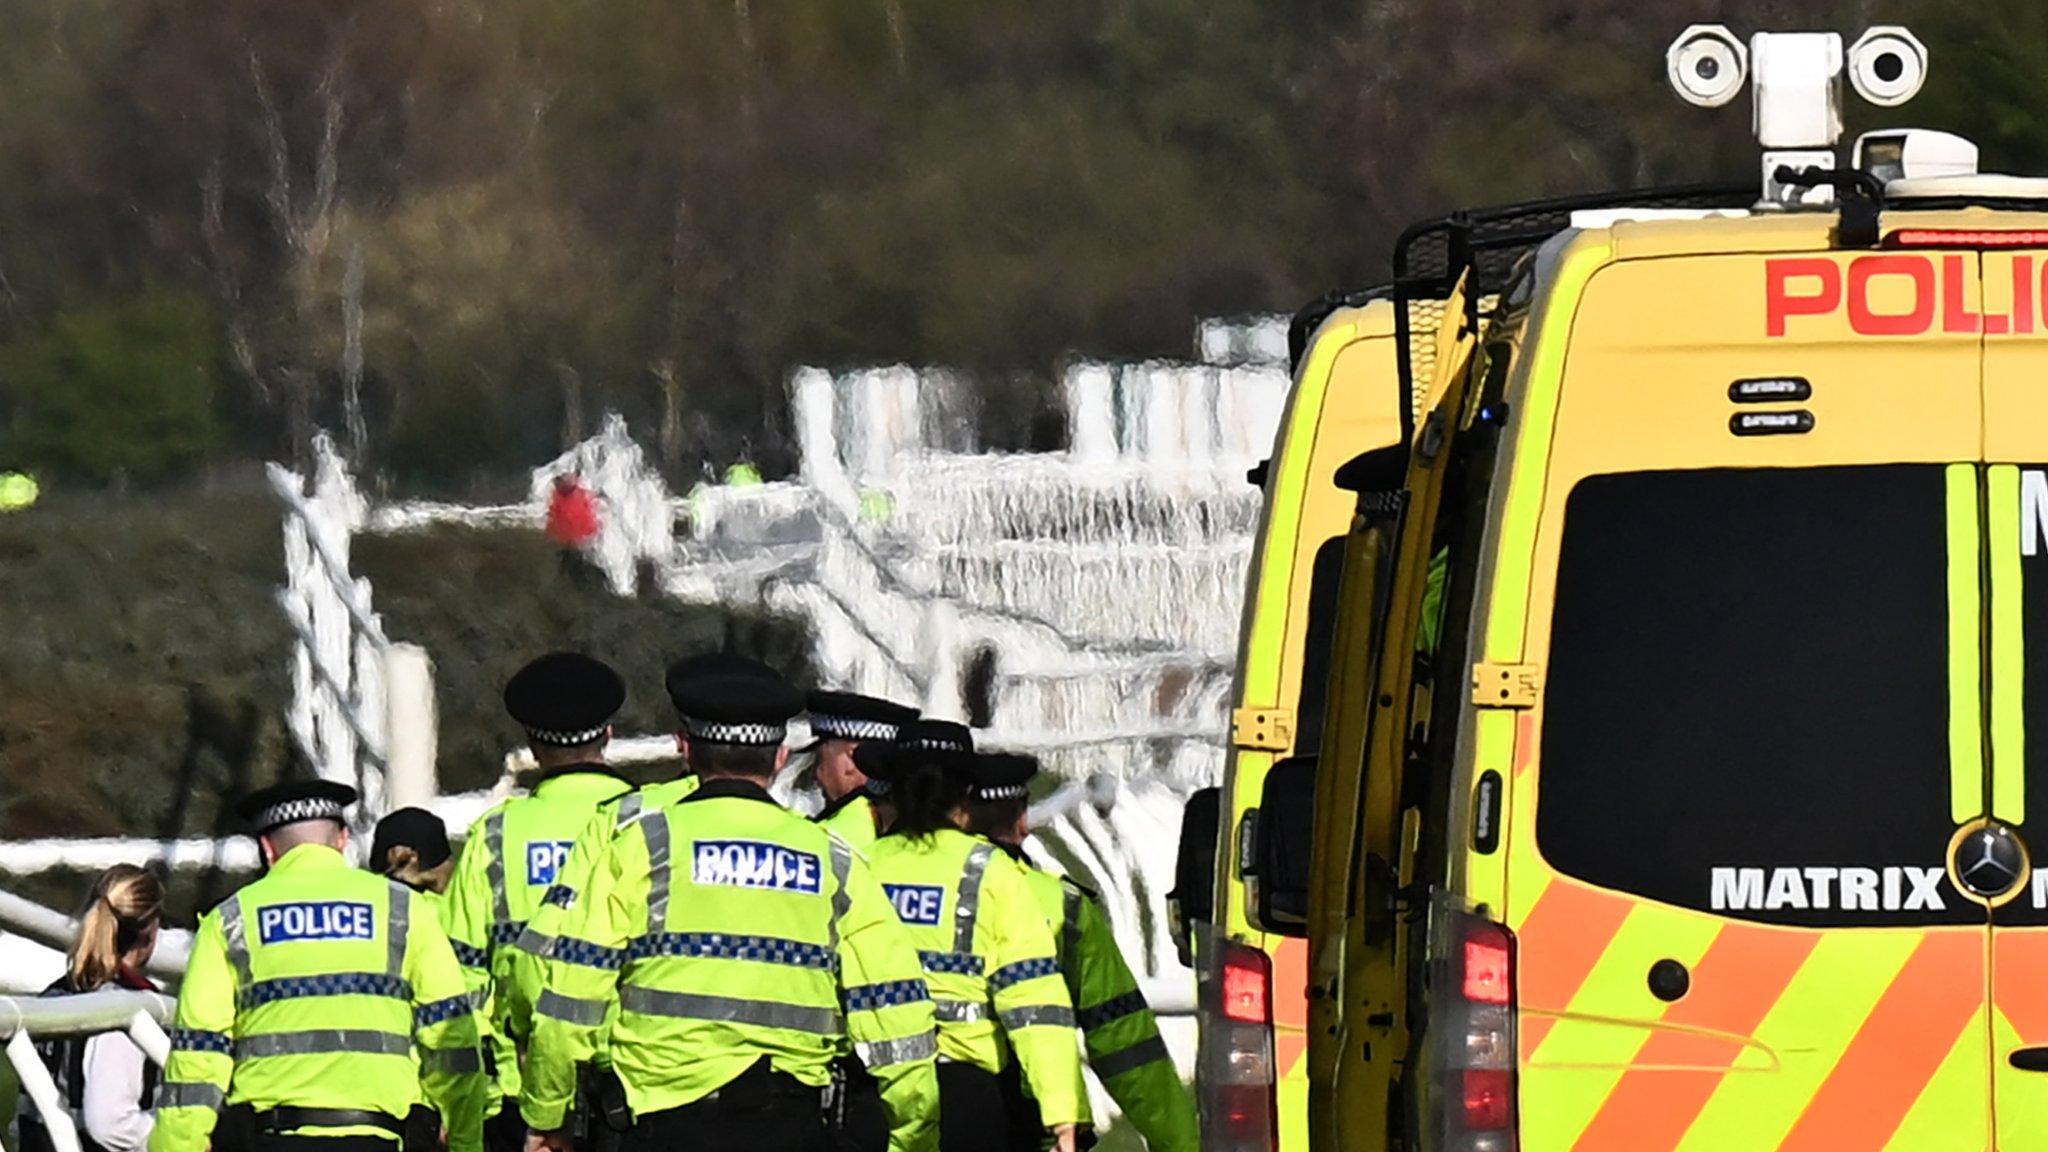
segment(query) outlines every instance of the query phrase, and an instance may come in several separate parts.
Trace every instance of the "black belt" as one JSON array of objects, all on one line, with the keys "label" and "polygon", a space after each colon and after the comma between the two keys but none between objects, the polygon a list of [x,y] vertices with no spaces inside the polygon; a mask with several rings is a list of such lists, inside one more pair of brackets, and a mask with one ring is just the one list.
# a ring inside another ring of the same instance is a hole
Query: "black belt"
[{"label": "black belt", "polygon": [[370,1110],[315,1108],[282,1106],[253,1114],[258,1132],[280,1134],[307,1127],[334,1128],[367,1126],[379,1128],[401,1139],[405,1136],[405,1121],[386,1113]]}]

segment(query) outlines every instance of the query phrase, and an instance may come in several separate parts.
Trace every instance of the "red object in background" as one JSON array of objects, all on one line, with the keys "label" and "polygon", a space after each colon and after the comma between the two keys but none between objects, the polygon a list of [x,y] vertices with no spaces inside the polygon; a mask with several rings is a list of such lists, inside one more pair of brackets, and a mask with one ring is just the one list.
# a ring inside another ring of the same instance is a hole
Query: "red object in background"
[{"label": "red object in background", "polygon": [[565,547],[581,548],[597,535],[599,528],[599,514],[596,498],[577,476],[563,476],[557,478],[546,516],[546,531],[550,539]]}]

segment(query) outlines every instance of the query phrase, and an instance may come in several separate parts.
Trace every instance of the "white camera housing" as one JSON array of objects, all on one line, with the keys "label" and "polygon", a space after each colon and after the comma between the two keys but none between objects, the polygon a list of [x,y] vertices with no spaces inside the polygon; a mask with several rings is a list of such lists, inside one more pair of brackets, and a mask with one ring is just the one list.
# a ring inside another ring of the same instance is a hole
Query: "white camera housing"
[{"label": "white camera housing", "polygon": [[1838,33],[1757,33],[1751,38],[1750,53],[1753,69],[1753,126],[1757,140],[1766,149],[1833,149],[1843,130],[1841,103],[1842,41]]},{"label": "white camera housing", "polygon": [[1874,105],[1888,107],[1903,104],[1917,94],[1926,79],[1928,62],[1926,47],[1907,29],[1894,24],[1869,27],[1848,50],[1848,70],[1850,82],[1860,97]]},{"label": "white camera housing", "polygon": [[1697,106],[1715,107],[1730,103],[1741,91],[1747,78],[1748,54],[1742,42],[1723,24],[1692,24],[1667,49],[1667,77],[1672,87],[1682,99]]}]

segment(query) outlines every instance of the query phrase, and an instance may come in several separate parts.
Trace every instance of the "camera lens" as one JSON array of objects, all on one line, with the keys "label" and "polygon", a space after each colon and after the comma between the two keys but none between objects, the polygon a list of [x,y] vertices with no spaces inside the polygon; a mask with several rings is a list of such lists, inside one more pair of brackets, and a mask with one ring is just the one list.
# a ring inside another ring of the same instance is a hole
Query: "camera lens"
[{"label": "camera lens", "polygon": [[1700,80],[1713,81],[1720,72],[1720,61],[1712,56],[1703,56],[1696,62],[1695,71]]},{"label": "camera lens", "polygon": [[1883,52],[1872,62],[1872,70],[1879,80],[1889,83],[1897,81],[1905,72],[1905,62],[1897,52]]}]

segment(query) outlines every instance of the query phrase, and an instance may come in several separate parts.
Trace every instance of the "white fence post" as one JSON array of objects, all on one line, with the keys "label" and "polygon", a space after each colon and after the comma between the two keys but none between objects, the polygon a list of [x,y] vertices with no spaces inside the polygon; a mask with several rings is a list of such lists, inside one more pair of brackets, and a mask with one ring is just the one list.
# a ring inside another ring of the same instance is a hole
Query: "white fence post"
[{"label": "white fence post", "polygon": [[431,659],[424,649],[414,644],[393,643],[383,655],[389,720],[386,728],[389,750],[386,799],[391,808],[425,807],[440,795],[436,769],[438,714]]}]

